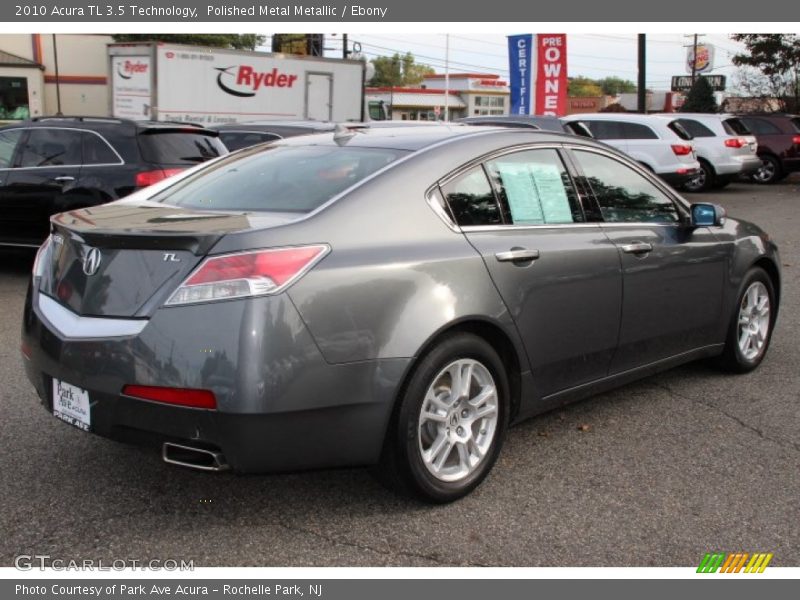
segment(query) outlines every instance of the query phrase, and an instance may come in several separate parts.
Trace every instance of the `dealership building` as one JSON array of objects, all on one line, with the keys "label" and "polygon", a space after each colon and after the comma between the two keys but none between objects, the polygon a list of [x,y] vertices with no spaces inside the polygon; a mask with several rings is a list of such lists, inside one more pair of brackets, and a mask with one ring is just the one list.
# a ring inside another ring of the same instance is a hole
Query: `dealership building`
[{"label": "dealership building", "polygon": [[444,120],[444,109],[446,101],[450,120],[470,116],[507,114],[509,109],[509,85],[497,75],[480,73],[455,73],[449,75],[449,83],[443,74],[426,75],[419,87],[384,87],[366,88],[367,100],[383,101],[389,110],[390,118],[394,120]]},{"label": "dealership building", "polygon": [[59,111],[64,114],[103,116],[108,114],[107,58],[106,44],[113,42],[110,35],[3,34],[0,38],[0,121],[55,114]]}]

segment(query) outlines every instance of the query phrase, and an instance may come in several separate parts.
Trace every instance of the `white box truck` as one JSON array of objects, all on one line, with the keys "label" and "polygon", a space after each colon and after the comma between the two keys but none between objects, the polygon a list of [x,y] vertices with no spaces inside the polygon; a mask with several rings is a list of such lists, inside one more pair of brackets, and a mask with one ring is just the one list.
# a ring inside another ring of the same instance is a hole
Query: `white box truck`
[{"label": "white box truck", "polygon": [[207,125],[258,120],[305,119],[324,121],[361,121],[370,118],[364,111],[363,96],[365,65],[362,61],[266,53],[150,42],[146,43],[120,43],[108,45],[109,80],[111,84],[110,113],[113,117],[129,119],[190,122]]}]

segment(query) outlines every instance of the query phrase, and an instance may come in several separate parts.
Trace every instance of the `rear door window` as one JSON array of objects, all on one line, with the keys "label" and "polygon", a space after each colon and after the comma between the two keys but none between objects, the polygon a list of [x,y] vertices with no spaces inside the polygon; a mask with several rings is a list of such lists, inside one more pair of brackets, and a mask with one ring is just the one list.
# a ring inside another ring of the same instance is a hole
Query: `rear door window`
[{"label": "rear door window", "polygon": [[157,164],[184,165],[195,164],[224,155],[228,151],[218,137],[195,132],[191,130],[163,130],[155,128],[144,131],[138,135],[138,141],[144,161]]},{"label": "rear door window", "polygon": [[716,137],[713,131],[703,124],[693,119],[687,119],[679,119],[670,123],[669,127],[681,136],[679,132],[680,126],[694,138]]},{"label": "rear door window", "polygon": [[198,209],[233,211],[295,212],[303,213],[312,211],[341,192],[404,155],[406,151],[399,150],[329,146],[278,146],[248,150],[222,160],[171,186],[150,199],[158,202]]},{"label": "rear door window", "polygon": [[442,192],[452,215],[457,224],[461,226],[496,225],[503,222],[499,204],[482,166],[477,166],[459,175],[442,186]]},{"label": "rear door window", "polygon": [[83,164],[88,165],[110,165],[121,164],[121,159],[105,140],[97,134],[90,132],[83,132]]},{"label": "rear door window", "polygon": [[737,118],[730,118],[723,121],[723,126],[729,135],[752,135],[751,131],[743,121]]},{"label": "rear door window", "polygon": [[520,225],[564,224],[584,221],[576,191],[565,166],[556,150],[552,149],[535,149],[502,156],[487,163],[487,170],[509,214],[508,222]]},{"label": "rear door window", "polygon": [[659,139],[657,134],[649,127],[642,124],[625,122],[621,124],[622,128],[622,132],[624,139],[632,140],[653,139]]},{"label": "rear door window", "polygon": [[14,129],[12,130],[4,131],[0,132],[0,169],[9,168],[11,167],[15,151],[24,131],[23,129]]},{"label": "rear door window", "polygon": [[82,161],[82,132],[76,130],[48,128],[33,128],[23,146],[20,167],[73,166],[80,166]]}]

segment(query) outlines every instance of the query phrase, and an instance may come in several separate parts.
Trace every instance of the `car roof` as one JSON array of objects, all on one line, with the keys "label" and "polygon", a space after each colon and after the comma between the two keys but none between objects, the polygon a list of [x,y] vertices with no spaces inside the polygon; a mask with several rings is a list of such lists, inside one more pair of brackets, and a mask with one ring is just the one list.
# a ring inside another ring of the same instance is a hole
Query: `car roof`
[{"label": "car roof", "polygon": [[214,131],[198,124],[187,122],[163,121],[154,121],[148,120],[142,121],[109,117],[79,116],[43,116],[10,124],[3,128],[21,128],[56,127],[80,129],[87,129],[101,131],[115,131],[126,130],[131,134],[138,130],[154,130],[158,129],[173,130],[177,129],[194,131],[216,135]]},{"label": "car roof", "polygon": [[650,114],[630,113],[616,113],[581,113],[565,116],[564,120],[579,120],[587,118],[595,120],[625,120],[633,122],[652,123],[654,120],[658,122],[665,122],[679,118],[684,113],[654,113]]},{"label": "car roof", "polygon": [[455,142],[460,139],[476,136],[508,135],[527,136],[530,141],[545,141],[562,142],[567,138],[573,141],[577,136],[556,132],[530,129],[514,129],[503,127],[472,127],[455,124],[451,126],[446,124],[436,127],[382,127],[373,129],[367,128],[289,138],[274,143],[278,145],[336,145],[363,148],[379,148],[415,151],[438,144]]}]

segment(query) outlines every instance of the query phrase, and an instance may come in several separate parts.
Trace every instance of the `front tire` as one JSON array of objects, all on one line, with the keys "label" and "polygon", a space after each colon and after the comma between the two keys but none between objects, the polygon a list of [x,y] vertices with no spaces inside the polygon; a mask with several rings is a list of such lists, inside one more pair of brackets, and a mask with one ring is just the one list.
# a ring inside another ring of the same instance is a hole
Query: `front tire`
[{"label": "front tire", "polygon": [[408,492],[428,502],[443,503],[454,501],[468,494],[485,479],[499,454],[508,425],[510,409],[509,385],[504,366],[496,351],[483,339],[470,333],[458,333],[444,339],[426,354],[415,367],[390,425],[378,474],[379,478],[396,490]]},{"label": "front tire", "polygon": [[756,267],[748,272],[740,289],[729,327],[723,354],[718,359],[719,365],[725,370],[737,373],[744,373],[752,371],[761,363],[767,352],[771,338],[777,309],[774,287],[770,278],[763,269]]}]

